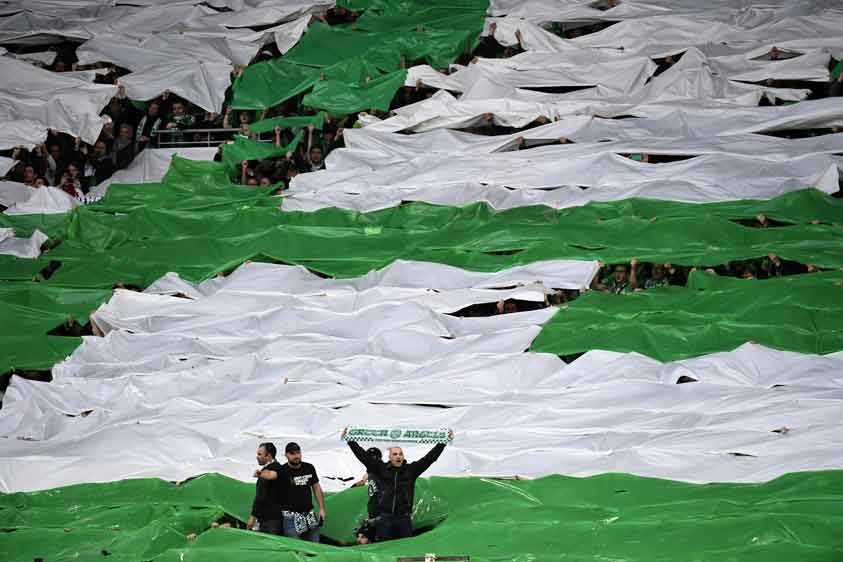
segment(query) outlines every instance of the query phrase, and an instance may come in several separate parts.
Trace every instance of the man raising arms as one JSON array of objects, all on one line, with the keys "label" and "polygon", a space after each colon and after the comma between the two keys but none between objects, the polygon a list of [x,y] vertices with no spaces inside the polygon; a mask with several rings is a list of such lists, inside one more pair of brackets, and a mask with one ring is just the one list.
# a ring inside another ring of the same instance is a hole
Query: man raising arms
[{"label": "man raising arms", "polygon": [[[384,463],[374,458],[355,441],[349,441],[348,444],[355,456],[366,467],[369,478],[376,477],[382,486],[379,496],[376,530],[376,541],[381,541],[412,536],[412,513],[415,483],[419,476],[435,462],[445,449],[445,443],[438,444],[422,458],[412,463],[407,463],[401,447],[390,447],[389,452],[389,462]],[[453,440],[453,432],[449,432],[449,440]],[[343,430],[344,437],[347,430]]]}]

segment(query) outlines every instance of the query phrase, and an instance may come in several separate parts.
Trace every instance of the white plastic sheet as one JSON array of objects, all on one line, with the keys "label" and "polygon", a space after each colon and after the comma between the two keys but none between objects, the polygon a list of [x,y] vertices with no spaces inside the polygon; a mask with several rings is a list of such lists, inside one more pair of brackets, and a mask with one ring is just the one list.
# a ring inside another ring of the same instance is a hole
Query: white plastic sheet
[{"label": "white plastic sheet", "polygon": [[19,182],[5,181],[0,181],[0,205],[9,207],[15,204],[24,202],[31,197],[35,189]]},{"label": "white plastic sheet", "polygon": [[223,62],[206,62],[201,60],[196,62],[179,61],[169,64],[156,64],[133,72],[121,78],[119,83],[125,87],[127,96],[132,99],[145,101],[155,98],[167,90],[188,100],[207,111],[221,113],[226,90],[230,84],[231,65]]},{"label": "white plastic sheet", "polygon": [[16,164],[17,166],[18,161],[4,156],[0,156],[0,176],[5,176]]},{"label": "white plastic sheet", "polygon": [[0,228],[0,255],[9,255],[24,259],[33,259],[39,257],[41,252],[40,247],[48,238],[45,234],[36,229],[29,237],[23,238],[15,236],[14,230],[9,228]]},{"label": "white plastic sheet", "polygon": [[[0,57],[0,76],[14,76],[14,80],[3,80],[0,84],[0,119],[1,123],[25,121],[38,123],[45,128],[50,128],[82,138],[85,142],[94,143],[99,135],[103,122],[99,115],[101,110],[116,93],[115,86],[88,83],[82,80],[55,73],[6,57]],[[5,139],[5,133],[0,128],[0,146],[7,146],[22,136],[13,125],[10,137]]]},{"label": "white plastic sheet", "polygon": [[56,214],[65,213],[80,205],[79,201],[62,190],[55,187],[47,186],[32,190],[30,196],[24,201],[18,202],[10,206],[4,213],[8,215],[43,214]]},{"label": "white plastic sheet", "polygon": [[813,154],[784,160],[722,154],[711,154],[671,163],[655,164],[636,162],[612,152],[573,150],[557,145],[523,151],[489,154],[464,154],[459,158],[444,154],[426,154],[403,161],[390,161],[373,170],[364,166],[322,171],[296,176],[285,200],[285,208],[305,210],[333,206],[367,211],[396,205],[402,200],[417,200],[450,205],[461,205],[476,201],[487,201],[498,208],[536,204],[544,204],[558,208],[582,205],[590,201],[609,201],[637,197],[697,203],[746,199],[767,199],[792,191],[814,186],[828,193],[837,192],[839,175],[836,162],[830,156]]}]

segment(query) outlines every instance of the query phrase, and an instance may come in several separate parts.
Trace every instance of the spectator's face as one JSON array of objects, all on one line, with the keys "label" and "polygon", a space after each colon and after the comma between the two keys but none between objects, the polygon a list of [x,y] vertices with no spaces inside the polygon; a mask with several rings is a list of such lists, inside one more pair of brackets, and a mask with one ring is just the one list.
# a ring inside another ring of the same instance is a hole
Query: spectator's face
[{"label": "spectator's face", "polygon": [[49,149],[51,157],[57,162],[59,160],[61,153],[60,147],[57,145],[51,145]]},{"label": "spectator's face", "polygon": [[177,103],[173,105],[173,112],[175,116],[183,116],[185,112],[183,104],[179,103]]},{"label": "spectator's face", "polygon": [[363,545],[371,543],[366,535],[362,533],[358,533],[356,539],[357,544]]},{"label": "spectator's face", "polygon": [[655,264],[653,268],[653,278],[658,280],[663,278],[665,273],[663,265],[659,264]]},{"label": "spectator's face", "polygon": [[252,177],[251,177],[247,179],[247,185],[256,186],[258,185],[258,181],[256,178]]},{"label": "spectator's face", "polygon": [[298,170],[293,168],[288,168],[287,173],[287,179],[291,179],[297,176],[298,172]]},{"label": "spectator's face", "polygon": [[515,303],[511,301],[506,301],[504,305],[504,312],[507,313],[512,313],[517,312],[517,307]]},{"label": "spectator's face", "polygon": [[94,147],[94,155],[99,158],[105,155],[107,151],[106,143],[102,141],[98,141]]},{"label": "spectator's face", "polygon": [[132,131],[131,127],[127,125],[124,125],[120,127],[120,129],[119,136],[125,140],[131,140],[132,136]]},{"label": "spectator's face", "polygon": [[113,136],[113,130],[114,126],[113,121],[107,121],[103,126],[103,130],[102,128],[103,133],[107,136]]},{"label": "spectator's face", "polygon": [[271,181],[270,178],[266,177],[262,177],[259,182],[259,185],[263,187],[267,187],[271,185]]},{"label": "spectator's face", "polygon": [[313,147],[310,152],[310,159],[312,163],[316,164],[320,164],[322,161],[322,150],[317,147]]},{"label": "spectator's face", "polygon": [[79,171],[76,165],[71,163],[68,167],[67,172],[69,176],[71,179],[75,179],[78,177]]},{"label": "spectator's face", "polygon": [[246,112],[241,112],[239,115],[239,121],[241,125],[245,125],[250,123],[251,121],[250,115]]},{"label": "spectator's face", "polygon": [[159,112],[159,107],[157,103],[153,103],[148,106],[147,111],[148,116],[153,117],[153,118],[158,116]]},{"label": "spectator's face", "polygon": [[298,451],[285,453],[288,463],[293,466],[297,466],[301,463],[302,459],[302,454],[300,450]]},{"label": "spectator's face", "polygon": [[34,186],[39,188],[42,187],[46,186],[46,181],[42,178],[38,177],[35,181]]},{"label": "spectator's face", "polygon": [[256,454],[256,459],[258,464],[262,466],[270,462],[272,459],[271,457],[264,447],[258,447]]},{"label": "spectator's face", "polygon": [[24,169],[23,179],[25,184],[30,184],[34,183],[35,175],[34,168],[30,166],[26,166]]},{"label": "spectator's face", "polygon": [[614,272],[615,281],[618,283],[622,283],[627,281],[628,276],[628,272],[625,266],[616,266]]},{"label": "spectator's face", "polygon": [[389,461],[392,466],[397,468],[404,464],[404,455],[403,450],[399,447],[393,447],[389,449]]}]

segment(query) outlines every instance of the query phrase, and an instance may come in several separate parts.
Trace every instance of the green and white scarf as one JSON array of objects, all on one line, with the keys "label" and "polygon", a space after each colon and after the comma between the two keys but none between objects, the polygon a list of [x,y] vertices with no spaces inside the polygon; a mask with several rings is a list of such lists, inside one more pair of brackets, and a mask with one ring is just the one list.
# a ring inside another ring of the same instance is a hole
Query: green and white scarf
[{"label": "green and white scarf", "polygon": [[450,429],[446,428],[431,429],[401,428],[379,428],[363,426],[349,426],[343,438],[345,441],[368,442],[396,442],[425,444],[434,443],[443,443],[447,444],[451,442]]}]

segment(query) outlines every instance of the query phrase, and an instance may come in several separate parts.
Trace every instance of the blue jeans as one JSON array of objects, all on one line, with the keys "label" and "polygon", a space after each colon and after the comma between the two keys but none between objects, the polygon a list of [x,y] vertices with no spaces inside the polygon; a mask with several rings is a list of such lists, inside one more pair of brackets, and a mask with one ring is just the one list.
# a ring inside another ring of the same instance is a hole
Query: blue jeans
[{"label": "blue jeans", "polygon": [[265,533],[277,535],[282,535],[282,522],[280,519],[270,520],[259,519],[259,531]]},{"label": "blue jeans", "polygon": [[310,530],[300,535],[296,531],[294,521],[292,517],[283,516],[283,535],[292,538],[299,538],[306,541],[318,543],[320,542],[320,531],[318,527]]},{"label": "blue jeans", "polygon": [[376,524],[376,542],[395,539],[412,537],[412,522],[410,516],[399,516],[386,514],[380,516]]}]

